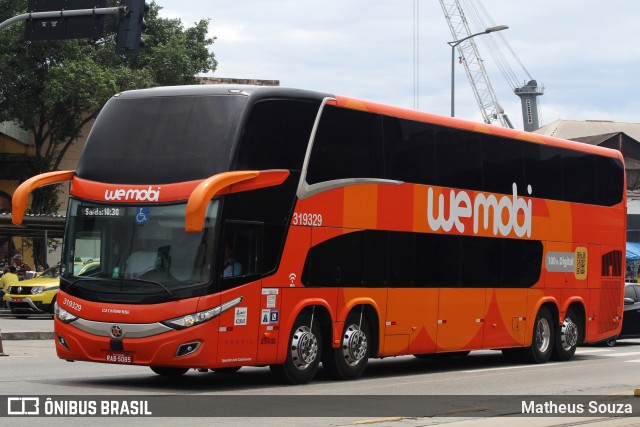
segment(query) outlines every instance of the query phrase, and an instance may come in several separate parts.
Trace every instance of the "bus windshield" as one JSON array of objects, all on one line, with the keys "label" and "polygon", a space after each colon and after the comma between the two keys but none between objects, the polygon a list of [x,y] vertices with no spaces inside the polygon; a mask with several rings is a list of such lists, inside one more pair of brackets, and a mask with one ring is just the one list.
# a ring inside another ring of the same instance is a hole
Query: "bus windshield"
[{"label": "bus windshield", "polygon": [[208,285],[211,281],[213,270],[214,233],[219,204],[217,200],[210,202],[203,231],[199,233],[185,233],[185,203],[148,206],[106,205],[71,199],[63,250],[64,270],[62,274],[63,281],[71,287],[91,292],[144,295],[163,294],[176,298],[175,291]]}]

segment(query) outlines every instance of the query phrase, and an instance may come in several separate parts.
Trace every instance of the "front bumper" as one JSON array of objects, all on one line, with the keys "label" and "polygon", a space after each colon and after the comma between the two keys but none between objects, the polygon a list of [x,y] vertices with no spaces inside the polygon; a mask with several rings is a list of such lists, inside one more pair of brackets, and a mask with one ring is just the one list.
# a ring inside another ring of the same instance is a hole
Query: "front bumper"
[{"label": "front bumper", "polygon": [[[216,320],[182,330],[176,330],[157,323],[141,324],[91,321],[79,319],[70,323],[63,323],[57,317],[54,322],[56,351],[60,359],[109,363],[117,363],[108,356],[114,351],[131,355],[132,361],[125,363],[136,365],[199,368],[212,368],[216,357],[217,342],[215,338],[218,324]],[[181,354],[181,350],[188,347],[194,349],[186,354]],[[122,336],[115,339],[112,331]]]},{"label": "front bumper", "polygon": [[40,298],[36,298],[20,296],[7,296],[6,303],[7,307],[13,312],[38,313],[44,313],[49,311],[52,303],[50,302],[46,303]]}]

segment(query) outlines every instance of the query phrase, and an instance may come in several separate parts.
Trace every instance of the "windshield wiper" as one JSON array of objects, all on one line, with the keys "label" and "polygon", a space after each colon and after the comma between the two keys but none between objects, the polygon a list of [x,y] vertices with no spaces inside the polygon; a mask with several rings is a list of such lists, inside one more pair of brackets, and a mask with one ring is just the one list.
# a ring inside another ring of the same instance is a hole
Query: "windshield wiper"
[{"label": "windshield wiper", "polygon": [[123,280],[137,282],[153,284],[161,287],[162,288],[170,295],[175,299],[178,299],[178,296],[162,283],[156,281],[138,278],[128,278],[124,279],[121,280]]},{"label": "windshield wiper", "polygon": [[[104,280],[104,278],[94,277],[81,277],[73,281],[68,281],[68,282],[64,290],[66,293],[70,288],[75,287],[75,286],[78,282],[85,281],[95,281]],[[61,284],[62,282],[62,278],[60,278],[61,280]]]}]

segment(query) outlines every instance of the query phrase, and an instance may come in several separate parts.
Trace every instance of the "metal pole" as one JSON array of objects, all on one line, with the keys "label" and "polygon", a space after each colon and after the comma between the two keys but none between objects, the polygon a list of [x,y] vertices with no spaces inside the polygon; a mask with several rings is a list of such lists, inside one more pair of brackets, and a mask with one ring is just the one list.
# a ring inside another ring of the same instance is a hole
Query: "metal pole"
[{"label": "metal pole", "polygon": [[454,110],[454,95],[455,85],[454,80],[455,78],[454,67],[455,45],[452,45],[451,48],[451,117],[455,117]]},{"label": "metal pole", "polygon": [[81,9],[53,11],[27,13],[13,17],[0,23],[0,30],[16,22],[32,19],[53,18],[57,18],[77,16],[104,15],[114,15],[120,13],[121,10],[126,12],[126,7],[122,6],[105,8]]},{"label": "metal pole", "polygon": [[473,34],[461,39],[447,42],[452,48],[451,63],[451,117],[454,117],[454,74],[454,57],[455,49],[458,45],[467,40],[480,35],[503,30],[510,28],[504,24],[499,26],[491,27],[484,30],[484,31]]},{"label": "metal pole", "polygon": [[[45,229],[44,232],[44,250],[42,264],[45,269],[48,265],[47,262],[48,242],[48,230]],[[36,265],[36,269],[37,271],[37,267]]]}]

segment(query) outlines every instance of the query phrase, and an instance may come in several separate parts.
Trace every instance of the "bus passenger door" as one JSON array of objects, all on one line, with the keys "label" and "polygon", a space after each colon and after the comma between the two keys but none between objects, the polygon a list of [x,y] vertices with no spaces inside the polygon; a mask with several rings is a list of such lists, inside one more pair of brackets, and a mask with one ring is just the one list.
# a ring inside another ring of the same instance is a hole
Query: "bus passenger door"
[{"label": "bus passenger door", "polygon": [[217,364],[223,367],[229,367],[256,364],[259,328],[261,319],[261,299],[262,249],[263,227],[260,223],[227,222],[223,233],[224,257],[220,280],[221,286],[221,303],[231,302],[238,298],[242,298],[239,303],[226,311],[220,317]]}]

